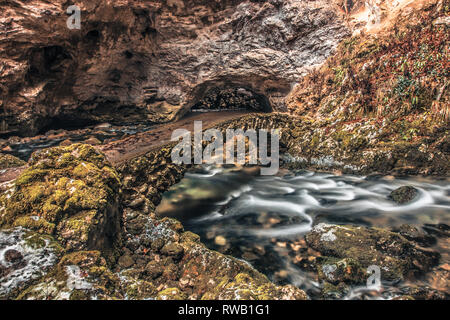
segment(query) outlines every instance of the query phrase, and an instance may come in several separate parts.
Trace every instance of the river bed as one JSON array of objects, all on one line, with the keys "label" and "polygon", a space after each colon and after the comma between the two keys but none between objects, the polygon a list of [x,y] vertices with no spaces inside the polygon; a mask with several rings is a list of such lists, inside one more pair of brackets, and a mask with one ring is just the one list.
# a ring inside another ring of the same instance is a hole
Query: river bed
[{"label": "river bed", "polygon": [[[186,229],[200,235],[202,240],[208,247],[247,261],[277,284],[292,284],[305,290],[313,299],[320,297],[321,284],[317,279],[316,271],[307,263],[315,253],[306,248],[304,237],[318,223],[349,225],[395,229],[407,224],[431,233],[437,225],[447,228],[450,223],[450,186],[448,178],[394,177],[339,175],[318,172],[281,170],[277,176],[259,176],[257,168],[248,168],[201,166],[188,173],[182,181],[165,193],[157,212],[161,216],[170,216],[182,221]],[[411,283],[383,283],[383,290],[375,293],[356,286],[341,299],[389,299],[402,295],[402,290]],[[419,193],[412,202],[400,205],[389,199],[389,194],[397,188],[405,185],[415,187]],[[440,265],[447,265],[450,260],[450,248],[448,238],[438,238],[428,247],[441,253]],[[448,292],[448,279],[440,279],[433,282],[430,277],[413,280],[415,285],[422,285]]]}]

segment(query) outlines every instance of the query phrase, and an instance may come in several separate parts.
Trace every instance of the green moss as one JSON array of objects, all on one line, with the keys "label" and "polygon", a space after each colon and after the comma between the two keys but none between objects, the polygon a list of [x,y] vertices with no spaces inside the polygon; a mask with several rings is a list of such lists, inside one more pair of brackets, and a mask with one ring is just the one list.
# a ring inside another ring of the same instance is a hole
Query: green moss
[{"label": "green moss", "polygon": [[26,245],[34,249],[38,249],[42,248],[46,246],[53,250],[55,254],[61,254],[65,251],[63,249],[57,241],[52,237],[51,236],[31,231],[27,231],[24,237],[24,238]]},{"label": "green moss", "polygon": [[176,288],[169,288],[159,292],[157,295],[157,300],[186,300],[187,298],[186,294],[181,291],[180,289]]},{"label": "green moss", "polygon": [[[108,250],[112,249],[114,239],[106,235],[107,230],[115,230],[118,236],[120,226],[118,209],[120,198],[120,189],[121,185],[118,174],[106,160],[104,156],[96,151],[93,147],[79,144],[75,144],[70,146],[53,148],[38,151],[33,154],[30,160],[30,167],[21,174],[15,182],[15,189],[10,198],[4,201],[5,210],[0,219],[0,226],[24,226],[40,232],[54,235],[71,249],[77,249],[86,248],[87,244],[104,246]],[[34,216],[41,217],[36,220]]]},{"label": "green moss", "polygon": [[257,300],[290,299],[302,300],[307,299],[306,293],[292,286],[277,287],[263,276],[261,277],[254,274],[251,275],[247,273],[239,273],[233,279],[227,276],[217,279],[219,283],[214,289],[207,292],[202,296],[202,300],[220,299],[233,300]]},{"label": "green moss", "polygon": [[77,301],[84,300],[90,300],[90,295],[85,292],[87,291],[83,290],[73,290],[71,294],[70,295],[69,300],[73,300]]},{"label": "green moss", "polygon": [[7,154],[0,153],[0,170],[17,167],[20,167],[26,165],[26,162],[15,157],[11,155]]},{"label": "green moss", "polygon": [[101,255],[100,251],[78,251],[71,253],[67,254],[63,257],[61,259],[59,263],[59,267],[64,267],[70,265],[84,266],[87,265],[103,266],[106,264],[104,260]]},{"label": "green moss", "polygon": [[[153,297],[157,294],[157,290],[153,283],[146,281],[139,280],[126,286],[126,293],[128,298],[132,300],[138,300],[147,299],[151,297]],[[182,300],[180,299],[169,299],[172,300]],[[160,296],[165,295],[160,293],[160,294],[162,295]]]},{"label": "green moss", "polygon": [[15,220],[13,224],[14,227],[22,227],[41,233],[50,235],[54,233],[55,228],[55,224],[47,222],[47,221],[38,217],[34,217],[26,216],[24,217],[20,217]]},{"label": "green moss", "polygon": [[307,244],[314,249],[329,257],[338,258],[325,260],[319,265],[319,269],[327,264],[334,265],[332,278],[327,278],[323,269],[318,270],[324,279],[332,283],[333,277],[337,281],[352,282],[362,282],[364,269],[374,264],[381,268],[382,278],[390,281],[403,280],[409,271],[425,272],[439,261],[439,255],[434,252],[428,252],[420,249],[402,236],[384,229],[320,224],[316,227],[306,237]]},{"label": "green moss", "polygon": [[38,182],[42,180],[44,176],[48,173],[48,171],[43,169],[28,169],[18,177],[15,182],[16,186],[23,186],[34,182]]}]

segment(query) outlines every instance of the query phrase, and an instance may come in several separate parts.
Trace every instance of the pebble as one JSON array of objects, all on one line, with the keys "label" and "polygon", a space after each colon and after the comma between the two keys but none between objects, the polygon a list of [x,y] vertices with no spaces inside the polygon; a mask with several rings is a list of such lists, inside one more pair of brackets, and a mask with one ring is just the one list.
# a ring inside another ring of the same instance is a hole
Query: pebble
[{"label": "pebble", "polygon": [[222,236],[219,236],[215,237],[215,244],[221,246],[225,246],[227,243],[227,239]]},{"label": "pebble", "polygon": [[67,139],[65,140],[60,143],[60,146],[69,146],[73,144],[73,142],[69,139]]},{"label": "pebble", "polygon": [[170,242],[163,246],[162,250],[161,248],[161,253],[165,255],[172,256],[175,258],[181,258],[184,252],[184,248],[180,245],[176,243],[172,242]]},{"label": "pebble", "polygon": [[130,268],[135,263],[131,256],[126,254],[122,256],[119,259],[118,263],[122,270],[123,269]]}]

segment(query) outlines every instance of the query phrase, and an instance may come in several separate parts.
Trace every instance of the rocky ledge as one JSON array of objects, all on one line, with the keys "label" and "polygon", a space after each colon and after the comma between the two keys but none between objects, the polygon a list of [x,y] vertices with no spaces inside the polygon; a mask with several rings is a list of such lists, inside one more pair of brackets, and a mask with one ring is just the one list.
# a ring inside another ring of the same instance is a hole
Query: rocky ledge
[{"label": "rocky ledge", "polygon": [[182,177],[183,169],[165,163],[170,148],[163,148],[158,152],[133,161],[124,170],[149,170],[144,174],[135,176],[139,182],[144,177],[151,179],[157,178],[160,183],[153,186],[139,185],[139,189],[146,197],[131,197],[136,182],[124,177],[108,163],[104,156],[89,145],[76,144],[71,146],[54,148],[36,152],[29,162],[29,166],[9,187],[1,196],[0,229],[0,298],[7,299],[183,299],[307,299],[306,293],[292,286],[276,286],[247,263],[208,249],[200,241],[197,235],[184,231],[182,225],[176,220],[155,218],[154,210],[161,193]]},{"label": "rocky ledge", "polygon": [[130,122],[149,121],[159,123],[168,121],[185,112],[205,98],[204,94],[216,89],[240,89],[271,105],[276,109],[284,108],[283,98],[287,95],[292,86],[311,66],[322,63],[332,52],[339,41],[352,33],[344,19],[345,13],[340,6],[342,1],[263,1],[236,0],[218,1],[117,1],[89,0],[76,2],[81,10],[81,29],[69,29],[66,24],[68,3],[62,0],[49,2],[37,0],[23,2],[14,0],[3,3],[0,15],[0,79],[1,133],[8,134],[33,135],[45,128],[70,126],[101,122]]},{"label": "rocky ledge", "polygon": [[[161,200],[161,194],[181,179],[188,168],[169,163],[173,144],[169,144],[113,168],[103,155],[88,145],[75,144],[71,146],[47,149],[34,154],[27,169],[13,182],[1,197],[0,268],[1,297],[8,299],[307,299],[305,292],[291,285],[277,286],[246,262],[206,248],[198,236],[184,229],[181,223],[174,219],[157,217],[155,209]],[[440,279],[444,276],[439,254],[428,248],[436,235],[447,240],[449,235],[440,226],[431,227],[428,235],[423,234],[413,227],[404,226],[398,230],[319,224],[301,241],[291,245],[301,257],[297,260],[304,270],[312,270],[323,287],[321,295],[325,299],[345,297],[352,286],[365,284],[368,268],[372,265],[380,266],[383,278],[392,281],[405,281],[419,276],[436,277]],[[396,296],[407,299],[445,298],[447,293],[421,286],[409,286]]]}]

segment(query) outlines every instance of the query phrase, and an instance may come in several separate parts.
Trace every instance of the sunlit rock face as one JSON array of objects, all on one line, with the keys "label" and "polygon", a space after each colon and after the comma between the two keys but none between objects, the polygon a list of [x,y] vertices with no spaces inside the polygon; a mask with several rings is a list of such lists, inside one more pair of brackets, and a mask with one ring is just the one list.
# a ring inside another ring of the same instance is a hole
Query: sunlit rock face
[{"label": "sunlit rock face", "polygon": [[25,2],[11,1],[2,4],[0,16],[0,68],[1,132],[12,134],[32,134],[51,126],[71,126],[102,121],[133,122],[146,120],[164,122],[181,115],[203,99],[205,93],[216,88],[225,89],[242,88],[267,98],[274,109],[284,109],[283,99],[297,80],[309,67],[321,63],[332,52],[339,40],[348,35],[349,31],[342,18],[345,14],[339,6],[323,0],[313,1],[185,1],[179,0],[157,1],[107,1],[93,0],[76,2],[81,8],[81,30],[72,30],[67,27],[67,2],[60,0],[50,2],[34,0]]}]

